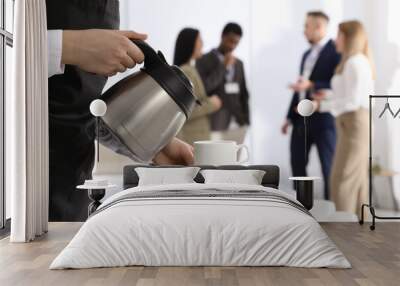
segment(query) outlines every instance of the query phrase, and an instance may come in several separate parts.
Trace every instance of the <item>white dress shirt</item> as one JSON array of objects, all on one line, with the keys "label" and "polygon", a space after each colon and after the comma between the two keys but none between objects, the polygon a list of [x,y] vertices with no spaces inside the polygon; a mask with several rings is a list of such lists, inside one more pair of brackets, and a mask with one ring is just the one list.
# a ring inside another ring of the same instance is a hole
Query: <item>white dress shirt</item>
[{"label": "white dress shirt", "polygon": [[[312,45],[310,53],[307,56],[304,62],[304,64],[303,71],[301,76],[305,79],[309,79],[316,63],[319,57],[321,51],[325,45],[329,42],[330,38],[329,37],[325,37],[317,43]],[[305,99],[306,95],[306,91],[304,91],[299,93],[300,100]]]},{"label": "white dress shirt", "polygon": [[50,77],[57,74],[61,74],[64,73],[65,64],[64,66],[61,62],[62,46],[62,30],[48,30],[48,35],[47,33],[48,41],[48,77]]},{"label": "white dress shirt", "polygon": [[369,95],[374,93],[374,84],[372,68],[368,59],[364,54],[359,53],[352,56],[345,62],[343,70],[341,74],[336,74],[331,81],[332,92],[328,93],[325,100],[321,101],[320,110],[323,112],[330,111],[334,116],[338,116],[344,113],[358,110],[361,107],[368,109],[369,107]]},{"label": "white dress shirt", "polygon": [[[226,67],[226,71],[225,78],[226,82],[233,82],[234,76],[235,76],[235,72],[234,65],[230,65]],[[215,49],[215,51],[218,57],[222,64],[223,62],[224,64],[225,56],[217,49]]]}]

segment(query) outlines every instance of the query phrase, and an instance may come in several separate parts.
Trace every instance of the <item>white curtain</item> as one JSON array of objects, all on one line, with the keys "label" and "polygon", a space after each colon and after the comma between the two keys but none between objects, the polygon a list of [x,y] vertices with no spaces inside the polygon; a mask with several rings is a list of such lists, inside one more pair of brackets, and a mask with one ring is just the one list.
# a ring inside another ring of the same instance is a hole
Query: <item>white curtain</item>
[{"label": "white curtain", "polygon": [[15,65],[13,79],[14,93],[6,99],[7,103],[6,118],[7,125],[6,136],[6,162],[8,170],[6,180],[8,180],[7,186],[11,188],[11,233],[10,242],[28,242],[48,231],[48,102],[47,79],[47,32],[45,0],[16,0],[15,5],[15,22],[14,53]]}]

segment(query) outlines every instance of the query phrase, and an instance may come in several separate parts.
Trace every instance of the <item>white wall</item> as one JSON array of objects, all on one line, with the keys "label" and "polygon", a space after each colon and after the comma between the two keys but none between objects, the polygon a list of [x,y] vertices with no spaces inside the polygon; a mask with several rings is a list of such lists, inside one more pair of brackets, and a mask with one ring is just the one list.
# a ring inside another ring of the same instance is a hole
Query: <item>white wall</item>
[{"label": "white wall", "polygon": [[[386,55],[385,63],[386,62],[385,67],[388,66],[386,77],[389,81],[386,87],[387,94],[395,94],[400,95],[400,35],[398,29],[400,25],[400,19],[397,11],[400,11],[400,1],[389,0],[387,4],[388,6],[386,11],[388,12],[387,23],[387,33],[386,50],[381,52]],[[392,119],[389,125],[389,134],[393,135],[390,141],[391,143],[390,147],[389,166],[396,171],[400,170],[400,118]],[[400,176],[395,176],[393,184],[398,206],[400,203]],[[399,99],[392,103],[396,111],[400,108],[400,99]],[[385,89],[383,85],[381,89]],[[386,145],[384,141],[383,146]]]},{"label": "white wall", "polygon": [[[306,11],[320,9],[328,13],[331,18],[330,36],[335,37],[337,24],[345,19],[359,19],[365,23],[369,32],[380,76],[377,80],[378,92],[387,91],[388,79],[393,77],[393,72],[398,66],[397,62],[391,61],[392,55],[397,49],[389,40],[387,32],[393,36],[397,31],[397,15],[392,15],[390,26],[388,20],[389,10],[395,13],[395,0],[354,0],[350,1],[338,0],[333,1],[323,0],[282,0],[278,1],[252,0],[222,0],[218,1],[206,0],[157,0],[135,1],[122,0],[121,5],[121,28],[127,28],[150,34],[148,42],[156,48],[162,50],[168,59],[172,60],[174,43],[180,29],[187,26],[195,27],[201,30],[206,52],[218,44],[222,27],[229,21],[235,21],[241,24],[244,30],[244,37],[236,53],[244,62],[251,96],[252,127],[251,131],[253,163],[276,164],[282,168],[281,184],[285,187],[291,187],[286,178],[290,176],[289,153],[289,137],[280,134],[280,128],[288,107],[291,93],[286,87],[288,83],[296,79],[302,54],[308,46],[303,36],[303,25]],[[315,150],[312,150],[309,174],[320,175],[319,161]],[[384,142],[384,134],[388,133],[385,123],[381,123],[384,130],[379,138]],[[109,85],[113,83],[123,75],[110,80]],[[316,188],[322,190],[322,181]],[[382,157],[388,157],[386,152]],[[394,8],[389,8],[389,4]]]},{"label": "white wall", "polygon": [[[377,73],[376,84],[376,94],[385,94],[400,95],[400,35],[398,29],[400,25],[400,19],[398,13],[400,6],[400,1],[396,0],[382,0],[380,1],[368,0],[365,6],[366,21],[368,30],[371,36],[370,39],[373,50]],[[381,119],[377,119],[377,115],[382,111],[385,101],[380,100],[375,102],[374,110],[373,131],[374,135],[373,150],[373,155],[374,159],[379,158],[379,163],[384,167],[396,171],[400,171],[400,118],[393,119],[388,117]],[[377,184],[375,189],[378,195],[381,194],[383,198],[388,188],[388,180],[384,179]],[[400,176],[395,176],[393,180],[393,185],[398,204],[400,201]],[[393,98],[390,102],[391,107],[397,111],[400,107],[400,99],[395,100]],[[389,202],[388,206],[392,205]]]}]

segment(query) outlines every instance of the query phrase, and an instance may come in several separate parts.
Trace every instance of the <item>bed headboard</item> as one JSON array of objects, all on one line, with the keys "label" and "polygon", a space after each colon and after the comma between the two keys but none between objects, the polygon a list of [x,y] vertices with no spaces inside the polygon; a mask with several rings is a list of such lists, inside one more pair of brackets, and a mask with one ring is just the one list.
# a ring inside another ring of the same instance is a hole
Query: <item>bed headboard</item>
[{"label": "bed headboard", "polygon": [[[249,169],[264,170],[266,173],[263,178],[262,183],[263,186],[270,187],[278,189],[280,176],[279,172],[279,167],[275,165],[256,165],[246,166],[230,165],[225,166],[197,166],[203,169],[209,169],[232,170],[245,170]],[[139,177],[134,169],[137,167],[147,167],[151,168],[168,167],[185,167],[183,166],[163,166],[143,165],[137,164],[139,165],[128,165],[124,167],[123,172],[123,188],[125,189],[135,187],[138,185]],[[203,183],[204,179],[200,173],[196,176],[195,181],[199,183]]]}]

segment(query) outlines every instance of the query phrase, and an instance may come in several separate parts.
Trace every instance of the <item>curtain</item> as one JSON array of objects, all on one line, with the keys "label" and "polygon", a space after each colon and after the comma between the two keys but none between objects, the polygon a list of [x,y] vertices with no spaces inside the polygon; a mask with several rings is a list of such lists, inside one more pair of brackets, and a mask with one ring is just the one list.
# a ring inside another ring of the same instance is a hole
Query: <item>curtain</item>
[{"label": "curtain", "polygon": [[6,99],[8,107],[6,111],[6,163],[9,170],[6,177],[8,181],[7,186],[11,188],[11,233],[10,242],[27,242],[47,232],[48,227],[48,117],[47,64],[47,30],[45,0],[17,0],[15,4],[15,15],[14,54],[15,64],[13,76],[13,94]]}]

